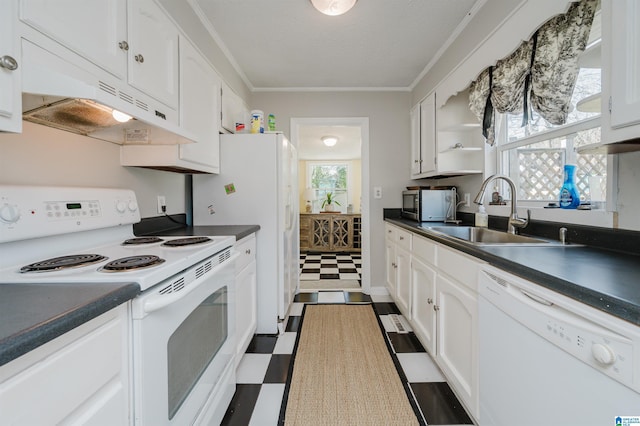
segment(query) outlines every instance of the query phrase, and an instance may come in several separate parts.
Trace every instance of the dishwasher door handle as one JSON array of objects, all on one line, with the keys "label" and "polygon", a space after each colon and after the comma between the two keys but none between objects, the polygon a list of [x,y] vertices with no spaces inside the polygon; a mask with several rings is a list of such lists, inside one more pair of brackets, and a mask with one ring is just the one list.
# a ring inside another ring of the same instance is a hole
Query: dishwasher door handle
[{"label": "dishwasher door handle", "polygon": [[552,306],[555,304],[554,303],[536,295],[534,295],[522,289],[519,289],[521,293],[530,299],[540,304],[547,306]]}]

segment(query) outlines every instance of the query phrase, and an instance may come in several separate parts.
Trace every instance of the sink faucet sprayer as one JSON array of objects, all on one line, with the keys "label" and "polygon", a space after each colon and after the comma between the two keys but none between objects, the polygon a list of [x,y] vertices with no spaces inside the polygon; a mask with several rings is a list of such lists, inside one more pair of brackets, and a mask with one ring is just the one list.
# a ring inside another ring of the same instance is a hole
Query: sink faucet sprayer
[{"label": "sink faucet sprayer", "polygon": [[527,210],[527,219],[519,218],[517,214],[517,194],[515,184],[508,176],[496,174],[488,177],[482,184],[480,189],[474,200],[474,204],[482,205],[485,192],[487,187],[490,182],[497,179],[501,179],[505,181],[509,184],[511,193],[511,213],[509,219],[507,233],[516,234],[516,228],[520,229],[525,227],[529,224],[530,216],[530,210]]}]

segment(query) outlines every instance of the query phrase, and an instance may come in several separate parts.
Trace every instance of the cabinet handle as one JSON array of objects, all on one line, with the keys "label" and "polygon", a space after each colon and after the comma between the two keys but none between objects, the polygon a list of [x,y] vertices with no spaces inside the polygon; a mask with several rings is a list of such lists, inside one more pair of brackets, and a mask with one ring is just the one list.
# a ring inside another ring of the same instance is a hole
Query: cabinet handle
[{"label": "cabinet handle", "polygon": [[250,249],[246,249],[245,253],[248,255],[251,254],[251,250]]},{"label": "cabinet handle", "polygon": [[432,304],[433,303],[433,299],[432,298],[428,298],[427,301],[428,304]]},{"label": "cabinet handle", "polygon": [[135,54],[134,58],[136,62],[143,63],[144,61],[144,57],[140,54],[136,55]]},{"label": "cabinet handle", "polygon": [[129,46],[127,42],[128,41],[122,41],[118,43],[119,48],[122,50],[127,51],[129,50]]},{"label": "cabinet handle", "polygon": [[18,64],[16,60],[12,57],[8,55],[3,55],[5,56],[0,57],[0,67],[4,68],[11,71],[15,70],[18,68]]},{"label": "cabinet handle", "polygon": [[399,240],[404,240],[404,238],[405,237],[401,236],[400,235]]},{"label": "cabinet handle", "polygon": [[438,305],[434,305],[433,308],[435,311],[439,311],[440,307]]}]

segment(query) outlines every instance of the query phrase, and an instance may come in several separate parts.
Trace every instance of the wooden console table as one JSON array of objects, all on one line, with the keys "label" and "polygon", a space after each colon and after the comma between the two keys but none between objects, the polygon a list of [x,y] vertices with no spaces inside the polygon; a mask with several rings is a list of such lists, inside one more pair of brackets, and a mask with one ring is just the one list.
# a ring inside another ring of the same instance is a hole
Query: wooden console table
[{"label": "wooden console table", "polygon": [[300,213],[300,252],[310,251],[331,252],[357,252],[361,251],[361,214],[324,213],[316,214]]}]

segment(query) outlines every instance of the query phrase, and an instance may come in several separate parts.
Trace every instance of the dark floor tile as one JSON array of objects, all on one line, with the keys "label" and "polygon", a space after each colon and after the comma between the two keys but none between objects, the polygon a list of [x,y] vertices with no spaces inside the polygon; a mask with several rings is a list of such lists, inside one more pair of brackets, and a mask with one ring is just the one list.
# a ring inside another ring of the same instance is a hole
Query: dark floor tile
[{"label": "dark floor tile", "polygon": [[339,268],[339,273],[357,273],[357,270],[354,268]]},{"label": "dark floor tile", "polygon": [[426,352],[424,348],[414,333],[399,333],[391,332],[387,333],[393,347],[396,353],[407,353]]},{"label": "dark floor tile", "polygon": [[374,308],[376,312],[378,315],[397,314],[401,314],[401,313],[395,304],[396,303],[388,302],[380,302],[378,303],[374,303]]},{"label": "dark floor tile", "polygon": [[253,337],[246,351],[248,353],[272,353],[274,349],[277,339],[278,335],[257,334],[253,336]]},{"label": "dark floor tile", "polygon": [[305,303],[317,303],[317,301],[318,297],[317,292],[302,292],[297,294],[296,294],[294,298],[294,302]]},{"label": "dark floor tile", "polygon": [[318,264],[322,261],[319,259],[305,259],[305,263],[318,263]]},{"label": "dark floor tile", "polygon": [[321,263],[321,268],[338,268],[338,264],[336,263]]},{"label": "dark floor tile", "polygon": [[371,303],[372,301],[371,297],[368,295],[361,292],[351,292],[345,291],[345,302],[348,303]]},{"label": "dark floor tile", "polygon": [[320,279],[340,279],[339,273],[323,274],[322,272],[320,275]]},{"label": "dark floor tile", "polygon": [[263,383],[286,383],[287,379],[292,355],[288,354],[274,354],[271,358]]},{"label": "dark floor tile", "polygon": [[350,264],[354,262],[353,261],[352,259],[337,259],[337,263],[346,263]]},{"label": "dark floor tile", "polygon": [[261,388],[261,384],[237,384],[235,393],[222,421],[220,425],[229,426],[243,426],[249,424],[250,419]]},{"label": "dark floor tile", "polygon": [[286,325],[285,330],[287,332],[297,332],[299,331],[300,323],[302,317],[298,316],[290,316]]},{"label": "dark floor tile", "polygon": [[446,425],[451,424],[474,424],[446,382],[434,382],[432,383],[411,383],[410,385],[416,398],[416,400],[428,424]]},{"label": "dark floor tile", "polygon": [[303,268],[302,270],[302,274],[310,273],[314,273],[318,274],[322,271],[321,270],[320,268]]},{"label": "dark floor tile", "polygon": [[322,254],[321,257],[323,259],[336,259],[336,255],[334,254]]}]

